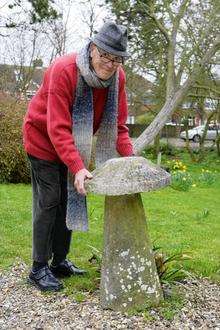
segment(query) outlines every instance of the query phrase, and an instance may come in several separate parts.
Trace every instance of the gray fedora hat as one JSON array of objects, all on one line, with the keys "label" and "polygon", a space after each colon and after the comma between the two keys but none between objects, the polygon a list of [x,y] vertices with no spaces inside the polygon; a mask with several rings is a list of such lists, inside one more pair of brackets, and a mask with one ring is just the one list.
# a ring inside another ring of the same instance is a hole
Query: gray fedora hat
[{"label": "gray fedora hat", "polygon": [[127,32],[127,28],[121,25],[117,25],[117,24],[111,21],[109,21],[105,23],[104,24],[99,31],[91,40],[94,44],[107,52],[117,56],[128,57],[129,55],[126,50],[127,48],[127,38],[128,40]]}]

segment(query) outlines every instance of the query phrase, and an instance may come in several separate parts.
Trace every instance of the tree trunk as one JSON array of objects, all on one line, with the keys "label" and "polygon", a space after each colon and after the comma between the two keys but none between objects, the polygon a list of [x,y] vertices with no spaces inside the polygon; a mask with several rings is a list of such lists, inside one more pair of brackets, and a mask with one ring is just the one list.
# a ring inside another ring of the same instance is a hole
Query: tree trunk
[{"label": "tree trunk", "polygon": [[217,153],[218,157],[220,157],[220,136],[218,133],[216,141]]},{"label": "tree trunk", "polygon": [[154,156],[156,159],[160,151],[160,132],[159,132],[154,139]]},{"label": "tree trunk", "polygon": [[134,143],[134,152],[136,155],[140,155],[142,150],[149,144],[164,126],[169,117],[182,102],[187,93],[192,85],[195,81],[197,76],[203,68],[210,60],[220,47],[220,37],[218,37],[211,47],[203,57],[199,63],[196,63],[192,72],[192,73],[181,87],[174,93],[168,96],[164,105],[159,113],[153,121]]},{"label": "tree trunk", "polygon": [[196,161],[193,151],[190,147],[189,136],[188,130],[189,128],[188,121],[188,117],[187,117],[184,123],[184,127],[186,132],[186,142],[185,147],[186,145],[186,150],[187,150],[190,156],[192,161],[194,162]]},{"label": "tree trunk", "polygon": [[205,155],[205,138],[206,138],[209,125],[210,122],[212,117],[214,116],[215,112],[212,113],[208,116],[207,121],[204,128],[204,131],[200,140],[199,145],[199,156],[198,161],[202,161],[204,159]]}]

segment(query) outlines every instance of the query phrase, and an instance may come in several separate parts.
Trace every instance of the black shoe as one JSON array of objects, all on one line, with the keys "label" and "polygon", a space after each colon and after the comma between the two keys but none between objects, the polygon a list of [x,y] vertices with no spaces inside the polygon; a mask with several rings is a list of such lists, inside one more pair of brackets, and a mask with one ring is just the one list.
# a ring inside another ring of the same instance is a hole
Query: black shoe
[{"label": "black shoe", "polygon": [[76,266],[71,262],[69,260],[65,259],[57,265],[54,265],[52,261],[52,264],[50,265],[50,269],[55,276],[60,277],[68,277],[72,275],[82,275],[86,273],[86,271],[81,269]]},{"label": "black shoe", "polygon": [[62,289],[64,287],[63,286],[55,277],[52,273],[47,264],[45,266],[36,271],[32,270],[31,271],[28,278],[28,282],[33,285],[40,289],[42,291],[58,291]]}]

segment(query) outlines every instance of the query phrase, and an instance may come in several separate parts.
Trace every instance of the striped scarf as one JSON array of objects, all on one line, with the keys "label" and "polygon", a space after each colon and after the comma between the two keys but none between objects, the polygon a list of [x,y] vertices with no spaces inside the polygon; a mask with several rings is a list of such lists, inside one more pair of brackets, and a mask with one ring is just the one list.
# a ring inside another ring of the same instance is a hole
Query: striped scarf
[{"label": "striped scarf", "polygon": [[[72,111],[72,130],[75,144],[87,169],[90,162],[92,146],[93,128],[93,88],[108,88],[108,94],[102,117],[101,123],[97,133],[96,152],[96,166],[100,165],[107,160],[116,156],[117,123],[118,103],[118,75],[117,71],[109,80],[101,80],[90,66],[89,56],[90,48],[90,43],[88,43],[77,56],[76,62],[78,69],[77,88],[76,86],[75,98]],[[86,197],[77,192],[73,185],[74,179],[72,174],[69,170],[68,175],[68,182],[67,186],[68,190],[67,211],[66,221],[68,229],[75,231],[88,231],[88,217],[87,212]]]}]

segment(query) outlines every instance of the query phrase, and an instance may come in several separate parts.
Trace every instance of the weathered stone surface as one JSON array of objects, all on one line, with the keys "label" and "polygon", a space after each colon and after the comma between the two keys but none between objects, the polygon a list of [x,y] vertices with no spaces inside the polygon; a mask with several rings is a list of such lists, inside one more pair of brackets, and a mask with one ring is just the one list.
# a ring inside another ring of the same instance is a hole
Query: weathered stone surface
[{"label": "weathered stone surface", "polygon": [[142,157],[124,157],[109,160],[93,172],[93,179],[86,181],[85,185],[87,192],[106,195],[105,206],[104,248],[101,275],[100,295],[102,307],[120,311],[127,311],[131,309],[138,309],[146,307],[148,305],[158,305],[163,296],[157,272],[154,258],[148,234],[147,226],[142,201],[139,192],[143,192],[158,189],[170,183],[170,174]]},{"label": "weathered stone surface", "polygon": [[131,194],[133,195],[113,196],[106,196],[105,205],[104,244],[104,248],[102,264],[100,293],[101,303],[101,307],[119,311],[124,311],[142,308],[147,305],[157,305],[163,298],[162,292],[157,272],[154,258],[148,233],[146,221],[142,202],[140,194]]},{"label": "weathered stone surface", "polygon": [[97,194],[112,195],[117,195],[132,194],[134,193],[155,190],[168,185],[170,182],[170,174],[165,171],[151,162],[142,157],[125,157],[121,158],[117,158],[111,159],[106,162],[100,167],[92,172],[94,178],[85,182],[86,191],[91,192]]}]

